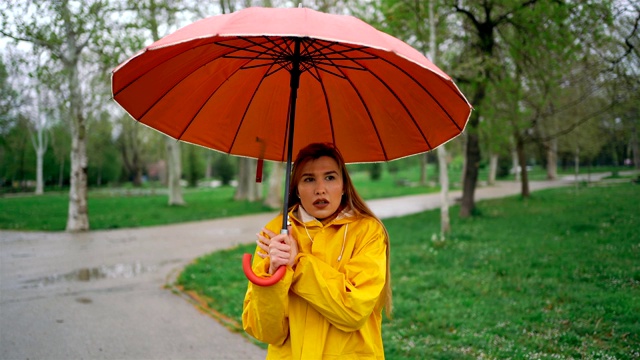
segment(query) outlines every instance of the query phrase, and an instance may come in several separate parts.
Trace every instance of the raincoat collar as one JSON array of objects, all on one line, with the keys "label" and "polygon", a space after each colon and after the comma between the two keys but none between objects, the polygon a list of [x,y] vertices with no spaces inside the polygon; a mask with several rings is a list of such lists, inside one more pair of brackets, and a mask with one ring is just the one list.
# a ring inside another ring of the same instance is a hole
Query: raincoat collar
[{"label": "raincoat collar", "polygon": [[355,220],[355,215],[353,211],[348,207],[342,210],[338,216],[329,223],[327,225],[323,225],[322,222],[306,212],[306,210],[301,206],[297,204],[297,207],[291,210],[289,214],[290,218],[291,218],[302,224],[309,226],[310,225],[324,226],[335,225],[333,224],[339,225],[351,222]]}]

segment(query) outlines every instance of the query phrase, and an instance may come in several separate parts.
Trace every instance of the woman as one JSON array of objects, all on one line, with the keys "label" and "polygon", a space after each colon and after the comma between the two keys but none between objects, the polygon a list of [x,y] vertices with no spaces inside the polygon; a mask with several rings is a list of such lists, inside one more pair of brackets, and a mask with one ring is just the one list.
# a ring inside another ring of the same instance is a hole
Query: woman
[{"label": "woman", "polygon": [[267,359],[384,359],[384,354],[381,335],[382,310],[384,306],[389,316],[391,307],[391,295],[389,265],[389,239],[385,228],[360,197],[354,188],[341,155],[332,145],[316,143],[301,149],[294,163],[290,188],[289,234],[279,234],[283,215],[276,216],[257,236],[257,247],[252,268],[258,276],[268,277],[281,266],[286,266],[286,274],[276,285],[263,287],[249,283],[243,306],[243,328],[253,337],[269,344]]}]

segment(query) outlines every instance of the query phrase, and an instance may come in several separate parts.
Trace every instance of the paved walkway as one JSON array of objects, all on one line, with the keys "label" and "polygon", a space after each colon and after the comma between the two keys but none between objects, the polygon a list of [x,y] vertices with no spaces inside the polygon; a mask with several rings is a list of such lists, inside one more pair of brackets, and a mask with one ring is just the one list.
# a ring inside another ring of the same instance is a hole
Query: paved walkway
[{"label": "paved walkway", "polygon": [[[254,241],[254,235],[275,213],[264,214],[148,228],[90,232],[77,234],[65,233],[0,231],[0,359],[264,359],[266,352],[194,308],[191,304],[164,287],[168,280],[192,260],[207,253]],[[382,219],[440,207],[439,193],[370,201],[370,206]],[[495,186],[476,189],[476,200],[519,194],[519,183],[502,182]],[[531,190],[568,185],[570,181],[531,182]],[[450,198],[460,197],[460,192],[452,192]]]}]

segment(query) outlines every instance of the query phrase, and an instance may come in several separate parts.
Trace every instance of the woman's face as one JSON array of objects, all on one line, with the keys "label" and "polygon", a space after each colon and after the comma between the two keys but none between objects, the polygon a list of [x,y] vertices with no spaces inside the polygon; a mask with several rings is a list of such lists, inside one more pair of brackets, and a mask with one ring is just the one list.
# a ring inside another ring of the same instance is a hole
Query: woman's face
[{"label": "woman's face", "polygon": [[341,200],[343,193],[343,177],[337,162],[332,158],[327,156],[323,156],[315,160],[311,160],[304,165],[301,171],[302,175],[297,186],[297,190],[303,207],[307,213],[320,220],[327,218],[334,214],[340,206]]}]

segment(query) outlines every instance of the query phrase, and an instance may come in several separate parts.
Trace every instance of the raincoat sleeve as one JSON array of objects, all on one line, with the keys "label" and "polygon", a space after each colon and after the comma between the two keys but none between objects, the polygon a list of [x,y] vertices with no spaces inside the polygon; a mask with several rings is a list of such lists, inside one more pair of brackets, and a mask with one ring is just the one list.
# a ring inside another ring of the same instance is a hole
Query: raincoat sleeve
[{"label": "raincoat sleeve", "polygon": [[355,331],[361,329],[378,304],[385,283],[386,271],[386,248],[385,233],[382,225],[372,219],[364,234],[356,235],[363,238],[356,240],[357,245],[343,270],[339,271],[325,262],[310,254],[299,254],[293,277],[292,291],[307,301],[332,324],[343,331]]},{"label": "raincoat sleeve", "polygon": [[[249,282],[243,305],[242,321],[244,330],[256,339],[269,344],[280,345],[284,343],[288,336],[289,327],[288,320],[288,295],[292,280],[293,275],[293,271],[289,266],[284,276],[278,283],[271,286],[265,287],[259,286]],[[261,249],[257,246],[253,258],[253,263],[252,268],[255,274],[261,277],[269,277],[268,270],[270,265],[269,258],[262,259],[257,254]],[[278,225],[272,226],[273,222],[278,223],[275,219],[267,225],[267,228],[277,233],[280,230],[274,230]]]}]

